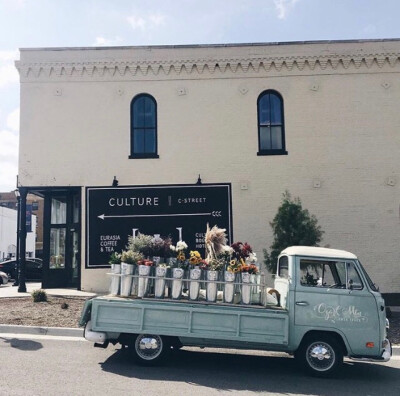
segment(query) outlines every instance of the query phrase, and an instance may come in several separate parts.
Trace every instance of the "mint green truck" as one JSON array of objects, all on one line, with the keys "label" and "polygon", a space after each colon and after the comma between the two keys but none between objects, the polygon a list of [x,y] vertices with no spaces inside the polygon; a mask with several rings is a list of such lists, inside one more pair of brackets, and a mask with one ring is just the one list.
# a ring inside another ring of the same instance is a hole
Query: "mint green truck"
[{"label": "mint green truck", "polygon": [[[389,323],[386,317],[385,303],[380,293],[355,255],[345,251],[324,248],[295,246],[286,249],[279,255],[277,272],[272,289],[277,297],[277,304],[265,298],[260,298],[264,303],[247,305],[216,302],[165,299],[105,296],[97,297],[87,301],[82,313],[80,325],[85,327],[84,337],[99,347],[120,343],[140,364],[153,365],[166,358],[172,350],[185,346],[246,349],[285,352],[299,360],[315,376],[329,376],[342,365],[344,357],[361,360],[387,362],[392,354],[391,346],[386,334]],[[261,287],[259,294],[267,293],[267,289]]]}]

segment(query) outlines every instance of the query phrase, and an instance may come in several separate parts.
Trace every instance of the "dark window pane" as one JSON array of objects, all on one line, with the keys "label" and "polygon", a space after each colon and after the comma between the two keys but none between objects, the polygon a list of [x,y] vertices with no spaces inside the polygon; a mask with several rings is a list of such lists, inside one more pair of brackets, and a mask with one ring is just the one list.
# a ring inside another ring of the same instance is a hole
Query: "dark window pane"
[{"label": "dark window pane", "polygon": [[260,127],[260,149],[263,150],[267,150],[271,149],[271,128],[269,127]]},{"label": "dark window pane", "polygon": [[134,129],[133,134],[134,134],[133,149],[134,149],[133,152],[137,154],[140,153],[144,153],[145,145],[145,130],[143,129]]},{"label": "dark window pane", "polygon": [[148,127],[152,127],[153,129],[156,125],[155,124],[155,105],[154,101],[150,98],[149,97],[145,97],[145,103],[144,126],[148,128]]},{"label": "dark window pane", "polygon": [[144,127],[145,125],[145,97],[140,97],[136,99],[135,100],[133,106],[133,116],[132,114],[133,120],[133,125],[135,128],[140,127]]},{"label": "dark window pane", "polygon": [[281,125],[282,123],[281,110],[281,99],[276,95],[271,93],[270,98],[270,107],[271,119],[271,123],[276,125],[277,124]]},{"label": "dark window pane", "polygon": [[274,149],[282,149],[282,127],[280,126],[273,126],[275,127],[271,127],[271,148]]},{"label": "dark window pane", "polygon": [[270,95],[268,94],[264,94],[259,100],[259,123],[262,125],[269,124],[271,121],[270,109],[269,100]]},{"label": "dark window pane", "polygon": [[145,152],[148,153],[155,153],[155,129],[147,129],[145,133]]}]

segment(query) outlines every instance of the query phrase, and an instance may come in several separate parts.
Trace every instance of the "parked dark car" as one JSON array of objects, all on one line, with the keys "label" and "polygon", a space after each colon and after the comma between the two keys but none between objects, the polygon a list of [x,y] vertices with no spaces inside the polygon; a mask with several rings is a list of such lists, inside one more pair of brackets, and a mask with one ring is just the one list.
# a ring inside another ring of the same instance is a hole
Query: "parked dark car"
[{"label": "parked dark car", "polygon": [[[36,258],[34,259],[26,259],[26,280],[42,280],[42,260]],[[9,279],[15,279],[16,271],[16,260],[8,260],[6,261],[0,262],[0,271],[4,272],[8,275]]]}]

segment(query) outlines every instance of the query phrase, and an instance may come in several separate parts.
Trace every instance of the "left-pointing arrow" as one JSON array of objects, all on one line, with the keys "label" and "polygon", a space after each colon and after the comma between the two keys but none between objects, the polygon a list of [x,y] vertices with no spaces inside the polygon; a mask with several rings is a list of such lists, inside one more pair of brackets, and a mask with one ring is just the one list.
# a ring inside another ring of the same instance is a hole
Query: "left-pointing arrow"
[{"label": "left-pointing arrow", "polygon": [[97,217],[103,220],[104,220],[105,215],[104,214],[100,215]]}]

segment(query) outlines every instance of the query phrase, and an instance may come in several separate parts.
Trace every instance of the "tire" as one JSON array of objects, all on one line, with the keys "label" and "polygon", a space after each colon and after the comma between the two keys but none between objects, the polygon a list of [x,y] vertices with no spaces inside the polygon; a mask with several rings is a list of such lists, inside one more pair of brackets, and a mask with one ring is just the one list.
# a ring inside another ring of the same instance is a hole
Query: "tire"
[{"label": "tire", "polygon": [[171,351],[171,346],[168,338],[163,336],[146,334],[138,334],[140,335],[135,335],[132,341],[128,346],[128,351],[130,356],[139,364],[145,366],[154,366],[162,364]]},{"label": "tire", "polygon": [[295,356],[302,364],[311,375],[318,377],[330,377],[339,370],[343,363],[343,350],[341,345],[334,337],[327,335],[315,335],[304,340],[298,351],[296,351]]}]

